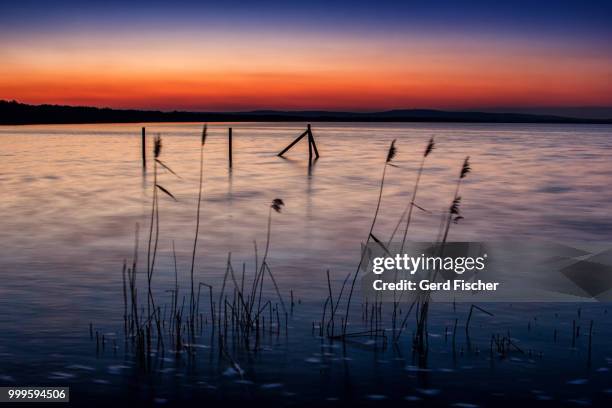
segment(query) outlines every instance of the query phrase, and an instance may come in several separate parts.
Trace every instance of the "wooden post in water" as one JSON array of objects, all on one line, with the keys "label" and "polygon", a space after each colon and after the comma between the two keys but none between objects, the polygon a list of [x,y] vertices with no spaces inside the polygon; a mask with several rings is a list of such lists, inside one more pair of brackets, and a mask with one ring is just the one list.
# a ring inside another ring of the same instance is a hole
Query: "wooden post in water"
[{"label": "wooden post in water", "polygon": [[304,137],[307,136],[309,147],[309,163],[312,162],[312,156],[314,149],[315,159],[319,159],[319,153],[311,130],[311,126],[309,123],[307,126],[307,130],[298,137],[277,155],[281,157]]},{"label": "wooden post in water", "polygon": [[312,137],[311,128],[310,124],[307,125],[308,142],[309,162],[309,166],[312,162],[312,158],[313,148]]},{"label": "wooden post in water", "polygon": [[142,143],[141,141],[142,149],[142,163],[143,169],[146,169],[146,132],[145,127],[142,127]]},{"label": "wooden post in water", "polygon": [[309,139],[315,154],[315,159],[318,159],[319,157],[319,153],[315,142],[314,137],[311,130],[311,126],[309,123],[307,129],[309,135]]},{"label": "wooden post in water", "polygon": [[232,129],[230,126],[229,131],[228,138],[229,144],[228,148],[229,158],[229,167],[231,170],[233,161],[232,154]]}]

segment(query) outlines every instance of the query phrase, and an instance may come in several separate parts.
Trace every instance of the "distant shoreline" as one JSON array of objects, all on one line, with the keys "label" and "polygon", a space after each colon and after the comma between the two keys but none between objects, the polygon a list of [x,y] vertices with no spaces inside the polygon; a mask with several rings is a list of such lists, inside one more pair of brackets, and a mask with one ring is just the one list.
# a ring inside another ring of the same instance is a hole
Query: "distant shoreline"
[{"label": "distant shoreline", "polygon": [[177,122],[350,122],[379,123],[384,122],[417,123],[421,122],[444,123],[512,123],[535,124],[612,124],[612,119],[592,119],[558,116],[515,113],[463,112],[422,109],[396,110],[367,113],[323,111],[263,111],[241,112],[190,112],[176,111],[170,112],[53,105],[30,105],[17,102],[0,100],[0,125],[74,124],[131,123],[154,122],[160,123]]}]

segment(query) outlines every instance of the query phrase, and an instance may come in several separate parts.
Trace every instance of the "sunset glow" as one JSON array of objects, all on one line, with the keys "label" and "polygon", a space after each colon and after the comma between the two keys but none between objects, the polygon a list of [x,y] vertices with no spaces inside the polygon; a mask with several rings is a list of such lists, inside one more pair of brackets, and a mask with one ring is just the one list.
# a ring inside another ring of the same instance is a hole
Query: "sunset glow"
[{"label": "sunset glow", "polygon": [[[26,18],[31,24],[21,23],[20,31],[11,30],[10,24],[1,29],[0,99],[12,99],[35,104],[46,103],[138,108],[205,110],[306,109],[369,110],[420,107],[453,109],[504,106],[612,106],[612,53],[606,43],[588,37],[588,30],[576,35],[576,27],[563,26],[557,17],[541,13],[542,27],[535,24],[524,27],[506,22],[498,27],[472,26],[459,16],[444,27],[430,17],[419,19],[417,25],[402,22],[389,18],[388,26],[368,22],[367,13],[350,15],[339,25],[324,19],[313,20],[312,24],[292,20],[292,14],[281,8],[271,15],[263,13],[260,21],[242,26],[240,10],[236,14],[202,11],[202,24],[163,13],[163,8],[153,8],[142,16],[132,7],[95,19],[95,10],[69,11],[67,1],[65,14],[20,17],[20,11],[6,8],[4,20]],[[313,10],[324,12],[323,6],[312,5]],[[578,21],[587,28],[589,21]],[[190,9],[182,9],[187,17]]]}]

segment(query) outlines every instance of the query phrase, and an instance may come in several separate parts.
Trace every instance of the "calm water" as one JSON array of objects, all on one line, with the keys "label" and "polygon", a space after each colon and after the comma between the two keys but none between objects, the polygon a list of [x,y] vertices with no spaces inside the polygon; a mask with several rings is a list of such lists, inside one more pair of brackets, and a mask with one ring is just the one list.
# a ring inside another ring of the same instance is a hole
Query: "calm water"
[{"label": "calm water", "polygon": [[[463,221],[451,230],[451,240],[484,240],[502,238],[540,238],[558,241],[612,241],[612,210],[612,126],[405,124],[312,124],[321,158],[309,169],[305,140],[281,159],[275,155],[303,130],[299,124],[230,124],[234,129],[234,167],[227,170],[227,124],[210,125],[205,157],[205,187],[196,279],[219,287],[229,251],[237,271],[243,262],[249,275],[254,263],[254,240],[263,251],[270,200],[281,197],[287,205],[281,214],[273,214],[270,262],[283,294],[293,290],[300,303],[291,319],[289,339],[272,339],[256,359],[241,357],[246,379],[237,382],[221,359],[202,357],[196,366],[172,359],[153,378],[140,374],[122,344],[122,261],[132,257],[136,224],[140,224],[142,248],[150,210],[152,171],[143,173],[140,161],[140,124],[0,127],[0,183],[3,193],[0,202],[0,356],[0,384],[69,384],[93,399],[116,394],[159,402],[198,394],[219,399],[249,395],[287,403],[351,398],[359,402],[393,401],[484,404],[522,400],[574,404],[602,404],[611,402],[612,322],[605,305],[584,306],[579,317],[576,305],[495,305],[495,318],[481,316],[473,331],[474,345],[467,343],[462,329],[460,343],[453,354],[443,331],[457,319],[464,324],[468,308],[440,305],[432,317],[430,369],[412,369],[408,332],[401,350],[371,351],[365,344],[343,350],[336,344],[323,343],[310,331],[327,293],[325,270],[330,269],[335,286],[354,269],[375,208],[381,171],[390,141],[397,138],[397,168],[389,168],[376,235],[387,239],[410,198],[416,169],[428,138],[435,136],[437,148],[427,161],[417,202],[432,213],[417,213],[411,227],[413,241],[435,239],[440,217],[453,195],[454,181],[465,156],[470,155],[473,171],[462,188]],[[163,135],[162,158],[181,178],[161,170],[159,182],[178,199],[162,198],[160,205],[160,256],[153,283],[159,298],[168,298],[166,291],[174,281],[172,242],[176,247],[180,283],[186,287],[193,238],[199,164],[199,124],[150,124],[147,135]],[[497,362],[488,355],[490,334],[510,331],[527,353]],[[585,329],[592,318],[595,322],[591,363],[587,363],[586,334],[573,347],[569,338],[573,319]],[[99,355],[89,336],[89,322],[110,340]],[[456,372],[464,379],[477,382],[482,395],[475,395],[455,384]],[[211,345],[208,337],[201,339],[203,351]],[[551,341],[554,329],[559,330],[558,342]]]}]

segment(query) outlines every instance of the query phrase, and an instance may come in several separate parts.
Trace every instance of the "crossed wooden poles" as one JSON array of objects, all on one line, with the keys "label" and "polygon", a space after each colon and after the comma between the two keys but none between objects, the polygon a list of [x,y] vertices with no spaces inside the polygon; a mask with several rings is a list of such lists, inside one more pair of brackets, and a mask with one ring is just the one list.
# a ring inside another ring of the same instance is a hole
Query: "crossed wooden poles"
[{"label": "crossed wooden poles", "polygon": [[315,160],[319,158],[319,153],[312,133],[310,124],[308,124],[306,130],[284,149],[278,154],[279,157],[283,157],[283,155],[302,139],[306,136],[308,136],[309,150],[309,163],[312,163],[313,159],[313,149],[315,156]]}]

